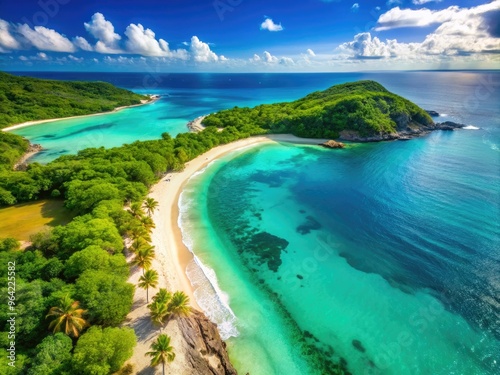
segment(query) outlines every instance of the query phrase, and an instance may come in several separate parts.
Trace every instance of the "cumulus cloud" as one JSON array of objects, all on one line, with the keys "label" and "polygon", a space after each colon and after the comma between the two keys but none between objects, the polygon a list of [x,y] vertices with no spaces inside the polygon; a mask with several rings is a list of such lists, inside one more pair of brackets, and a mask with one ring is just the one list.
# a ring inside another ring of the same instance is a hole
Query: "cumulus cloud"
[{"label": "cumulus cloud", "polygon": [[190,48],[193,59],[197,62],[215,62],[219,60],[219,58],[212,50],[211,52],[210,46],[206,43],[202,42],[196,35],[191,38],[191,43]]},{"label": "cumulus cloud", "polygon": [[257,54],[254,54],[252,58],[249,60],[253,62],[257,62],[261,61],[261,57]]},{"label": "cumulus cloud", "polygon": [[418,44],[414,43],[398,43],[397,40],[390,40],[382,41],[377,37],[372,37],[368,31],[364,33],[360,33],[355,36],[353,41],[344,43],[339,46],[339,50],[346,53],[349,57],[357,59],[379,59],[407,55],[418,48]]},{"label": "cumulus cloud", "polygon": [[0,52],[9,50],[18,49],[20,48],[20,43],[15,39],[11,33],[11,28],[10,24],[6,21],[2,19],[0,19]]},{"label": "cumulus cloud", "polygon": [[469,8],[450,7],[441,11],[433,11],[426,9],[415,10],[394,8],[380,16],[378,30],[383,29],[406,26],[421,27],[436,24],[436,29],[427,35],[423,41],[411,43],[400,43],[395,39],[382,41],[378,37],[374,37],[369,33],[360,33],[355,36],[353,41],[342,43],[338,50],[351,58],[362,59],[401,58],[406,59],[413,58],[438,56],[466,56],[474,54],[495,53],[500,50],[500,38],[496,34],[498,27],[497,15],[500,9],[500,1],[495,1],[491,3]]},{"label": "cumulus cloud", "polygon": [[150,29],[146,29],[140,24],[131,24],[126,28],[125,34],[128,38],[125,44],[128,52],[139,54],[146,56],[166,56],[170,55],[170,52],[168,44],[165,40],[161,39],[158,42],[155,38],[155,33]]},{"label": "cumulus cloud", "polygon": [[73,44],[80,49],[86,51],[92,51],[93,49],[92,47],[86,39],[82,37],[78,36],[74,38],[73,39]]},{"label": "cumulus cloud", "polygon": [[263,21],[260,27],[261,30],[267,30],[272,32],[276,32],[281,31],[284,29],[281,24],[275,24],[272,19],[268,18],[266,18],[264,22]]},{"label": "cumulus cloud", "polygon": [[451,6],[442,10],[431,10],[426,8],[418,9],[402,9],[398,7],[393,8],[379,17],[375,30],[380,31],[405,27],[426,27],[447,22],[457,22],[470,17],[476,17],[492,11],[500,9],[500,0],[495,0],[493,2],[470,8],[461,8],[457,6]]},{"label": "cumulus cloud", "polygon": [[359,3],[354,3],[351,8],[351,9],[353,12],[357,12],[359,9],[360,8]]},{"label": "cumulus cloud", "polygon": [[275,56],[273,56],[270,52],[266,51],[264,51],[264,56],[263,60],[267,63],[276,63],[280,60]]},{"label": "cumulus cloud", "polygon": [[95,13],[91,18],[90,22],[84,24],[85,29],[96,39],[98,40],[95,46],[95,51],[102,53],[118,53],[122,52],[119,46],[119,41],[121,40],[121,36],[119,34],[115,33],[113,24],[105,19],[104,15],[100,13]]},{"label": "cumulus cloud", "polygon": [[306,51],[308,56],[313,57],[317,56],[316,55],[315,52],[311,49],[307,49],[307,51]]},{"label": "cumulus cloud", "polygon": [[72,42],[64,36],[52,29],[49,29],[42,26],[35,26],[33,30],[32,28],[26,24],[18,25],[16,32],[23,37],[25,41],[34,47],[40,50],[60,52],[74,52],[76,49]]}]

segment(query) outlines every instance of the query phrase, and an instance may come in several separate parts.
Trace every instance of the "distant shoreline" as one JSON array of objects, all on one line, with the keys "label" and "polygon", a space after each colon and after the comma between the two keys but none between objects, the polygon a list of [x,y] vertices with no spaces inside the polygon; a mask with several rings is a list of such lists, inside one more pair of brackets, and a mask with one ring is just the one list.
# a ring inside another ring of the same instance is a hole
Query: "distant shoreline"
[{"label": "distant shoreline", "polygon": [[114,113],[120,111],[124,109],[131,108],[153,103],[157,101],[161,97],[158,95],[150,95],[150,100],[142,100],[141,103],[132,105],[126,106],[117,107],[110,111],[90,114],[50,119],[39,120],[35,120],[13,125],[0,130],[4,131],[10,131],[30,126],[38,125],[43,123],[74,119],[90,117],[104,115]]}]

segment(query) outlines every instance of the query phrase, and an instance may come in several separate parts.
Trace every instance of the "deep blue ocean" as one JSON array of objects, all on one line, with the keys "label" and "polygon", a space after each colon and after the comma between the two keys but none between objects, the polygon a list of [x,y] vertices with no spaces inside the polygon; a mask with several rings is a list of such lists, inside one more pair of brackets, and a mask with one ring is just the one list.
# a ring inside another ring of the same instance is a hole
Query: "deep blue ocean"
[{"label": "deep blue ocean", "polygon": [[76,80],[102,80],[139,92],[163,95],[158,103],[83,120],[67,120],[15,130],[48,149],[34,160],[44,162],[62,154],[91,146],[113,146],[139,139],[152,139],[167,131],[174,134],[186,131],[186,122],[198,116],[226,108],[292,100],[335,84],[364,79],[376,80],[390,90],[442,115],[436,121],[450,120],[467,124],[467,129],[448,132],[438,131],[413,141],[352,144],[345,150],[326,150],[311,146],[268,144],[232,152],[192,178],[182,195],[180,223],[186,243],[197,256],[187,273],[197,289],[198,302],[228,340],[229,355],[240,373],[261,374],[325,374],[322,359],[344,362],[352,374],[500,374],[500,72],[466,72],[423,72],[300,74],[191,74],[29,73],[37,77]]}]

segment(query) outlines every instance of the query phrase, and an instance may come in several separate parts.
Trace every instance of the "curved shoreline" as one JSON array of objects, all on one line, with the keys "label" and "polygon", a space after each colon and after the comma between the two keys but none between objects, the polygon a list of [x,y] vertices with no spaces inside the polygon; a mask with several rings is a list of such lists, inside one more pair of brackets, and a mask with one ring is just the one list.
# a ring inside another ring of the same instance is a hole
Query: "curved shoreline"
[{"label": "curved shoreline", "polygon": [[180,195],[193,174],[204,168],[213,161],[220,158],[229,153],[236,150],[265,143],[282,142],[317,145],[324,140],[319,139],[301,138],[286,134],[278,135],[255,136],[216,147],[188,162],[183,171],[170,173],[151,188],[149,196],[159,202],[159,208],[152,217],[157,227],[153,232],[153,243],[156,247],[158,256],[163,258],[163,263],[167,266],[168,284],[176,290],[182,290],[189,295],[193,306],[198,308],[194,298],[193,290],[185,271],[189,262],[193,260],[193,255],[182,241],[182,233],[178,224]]},{"label": "curved shoreline", "polygon": [[13,125],[0,130],[4,131],[10,131],[30,126],[38,125],[44,123],[75,119],[82,118],[97,116],[110,114],[121,111],[121,110],[136,107],[154,103],[161,97],[159,96],[151,96],[149,100],[145,101],[138,104],[134,104],[129,106],[125,106],[117,107],[110,111],[90,114],[85,115],[81,115],[59,118],[39,120],[35,120]]}]

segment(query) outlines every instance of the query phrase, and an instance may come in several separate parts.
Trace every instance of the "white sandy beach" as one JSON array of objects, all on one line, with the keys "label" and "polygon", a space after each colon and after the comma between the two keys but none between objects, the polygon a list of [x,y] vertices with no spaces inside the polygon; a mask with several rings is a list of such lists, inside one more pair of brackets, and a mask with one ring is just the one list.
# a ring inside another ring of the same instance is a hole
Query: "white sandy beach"
[{"label": "white sandy beach", "polygon": [[[156,258],[152,267],[159,272],[159,287],[166,288],[171,291],[183,290],[190,298],[192,307],[199,309],[193,295],[193,290],[185,272],[186,266],[194,258],[182,241],[181,231],[177,223],[179,212],[178,203],[180,195],[186,183],[193,174],[206,166],[212,161],[238,149],[271,142],[285,142],[305,144],[318,144],[326,140],[300,138],[290,135],[271,135],[252,137],[216,147],[187,163],[183,172],[171,173],[151,188],[149,196],[159,202],[159,208],[154,212],[153,217],[156,227],[152,233],[152,243],[156,249]],[[159,328],[152,325],[146,303],[146,292],[142,289],[137,288],[134,298],[134,306],[128,317],[127,325],[134,329],[138,338],[138,344],[130,361],[135,364],[136,373],[147,374],[161,373],[161,369],[153,370],[147,370],[150,360],[144,354],[150,350],[150,346],[160,332]],[[183,353],[186,346],[176,322],[170,321],[165,332],[172,337],[172,343],[176,352],[176,360],[168,366],[168,372],[175,374],[191,374],[189,365],[184,359]],[[128,281],[136,285],[141,274],[140,271],[135,271]],[[149,292],[149,298],[157,292],[156,289]]]},{"label": "white sandy beach", "polygon": [[111,111],[92,114],[75,116],[59,118],[31,121],[26,122],[10,126],[2,129],[2,131],[11,131],[17,129],[41,124],[51,122],[74,119],[91,117],[104,115],[114,113],[127,108],[131,108],[153,103],[159,99],[159,97],[155,97],[150,100],[142,100],[140,104],[136,104],[134,105],[117,107]]}]

